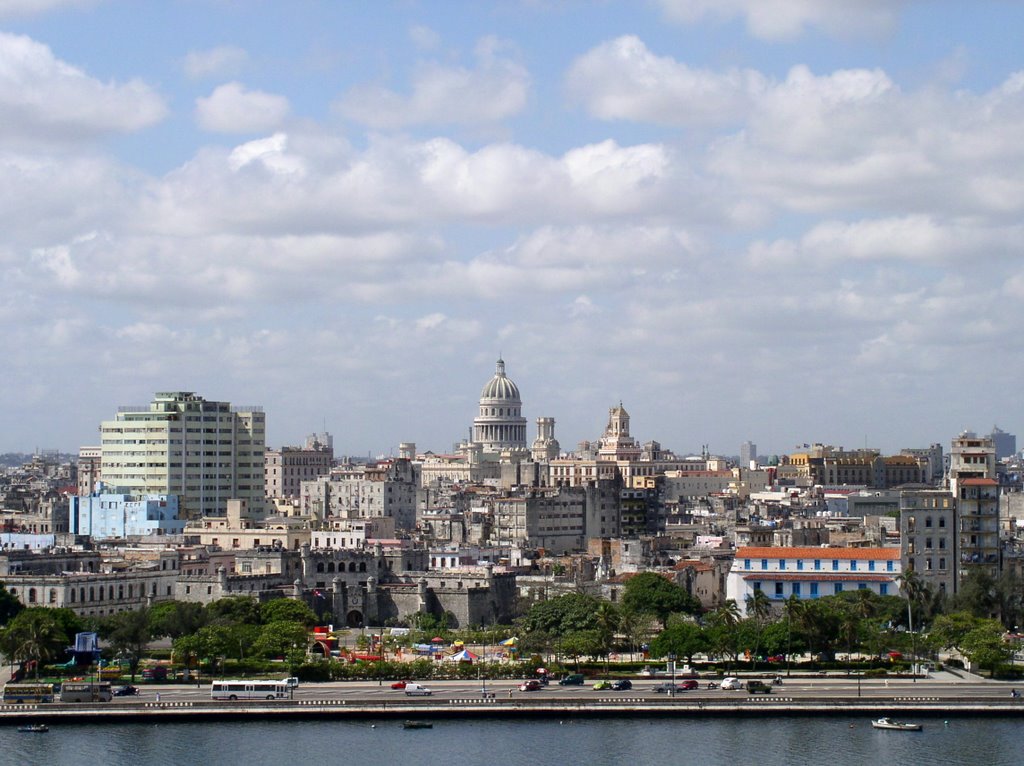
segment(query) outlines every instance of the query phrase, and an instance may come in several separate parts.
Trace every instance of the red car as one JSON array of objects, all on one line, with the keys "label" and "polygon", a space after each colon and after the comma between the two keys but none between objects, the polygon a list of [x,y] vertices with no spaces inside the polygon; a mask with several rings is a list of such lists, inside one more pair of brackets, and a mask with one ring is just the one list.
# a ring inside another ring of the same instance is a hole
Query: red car
[{"label": "red car", "polygon": [[404,680],[400,680],[395,682],[391,684],[391,688],[397,690],[402,690],[406,688],[408,681]]},{"label": "red car", "polygon": [[538,691],[542,689],[542,687],[539,681],[533,679],[529,679],[522,682],[519,687],[519,691]]},{"label": "red car", "polygon": [[681,682],[678,686],[678,690],[694,690],[699,688],[699,682],[695,679],[688,679]]}]

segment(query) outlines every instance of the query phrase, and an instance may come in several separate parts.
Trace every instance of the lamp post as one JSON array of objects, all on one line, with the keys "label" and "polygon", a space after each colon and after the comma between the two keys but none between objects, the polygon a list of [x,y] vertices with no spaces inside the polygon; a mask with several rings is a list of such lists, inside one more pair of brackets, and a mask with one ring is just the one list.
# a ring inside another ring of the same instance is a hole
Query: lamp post
[{"label": "lamp post", "polygon": [[676,655],[672,653],[667,655],[670,664],[671,680],[671,686],[669,692],[670,696],[674,697],[676,692],[675,677],[675,667]]}]

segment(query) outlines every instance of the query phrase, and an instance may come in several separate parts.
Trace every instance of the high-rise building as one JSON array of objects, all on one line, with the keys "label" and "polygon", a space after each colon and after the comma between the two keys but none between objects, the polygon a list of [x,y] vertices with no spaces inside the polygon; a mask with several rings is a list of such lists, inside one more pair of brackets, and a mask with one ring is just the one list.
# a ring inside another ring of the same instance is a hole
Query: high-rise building
[{"label": "high-rise building", "polygon": [[959,527],[960,581],[970,573],[972,567],[984,568],[991,575],[998,576],[1000,569],[999,516],[999,489],[996,474],[996,451],[992,439],[978,436],[971,432],[964,432],[952,441],[948,479],[949,488],[956,502]]},{"label": "high-rise building", "polygon": [[757,446],[753,442],[747,441],[740,444],[740,467],[747,469],[751,468],[753,463],[756,463],[758,458],[757,451]]},{"label": "high-rise building", "polygon": [[278,450],[267,450],[265,459],[266,473],[266,497],[271,498],[286,498],[298,501],[301,496],[301,482],[313,480],[329,473],[333,465],[333,449],[328,445],[330,434],[322,434],[328,438],[321,441],[318,435],[311,436],[303,447],[293,447],[285,446]]},{"label": "high-rise building", "polygon": [[229,499],[245,500],[254,516],[262,516],[265,506],[265,416],[261,407],[232,407],[229,403],[208,401],[193,392],[158,392],[149,405],[120,407],[114,419],[101,422],[101,470],[104,483],[111,490],[136,495],[177,494],[182,519],[225,515]]},{"label": "high-rise building", "polygon": [[79,449],[78,463],[77,488],[78,496],[83,497],[88,496],[95,491],[101,478],[101,466],[102,452],[100,446],[84,446]]},{"label": "high-rise building", "polygon": [[996,461],[1001,460],[1013,456],[1016,452],[1016,436],[1006,432],[993,425],[993,430],[989,437],[992,440],[995,450]]}]

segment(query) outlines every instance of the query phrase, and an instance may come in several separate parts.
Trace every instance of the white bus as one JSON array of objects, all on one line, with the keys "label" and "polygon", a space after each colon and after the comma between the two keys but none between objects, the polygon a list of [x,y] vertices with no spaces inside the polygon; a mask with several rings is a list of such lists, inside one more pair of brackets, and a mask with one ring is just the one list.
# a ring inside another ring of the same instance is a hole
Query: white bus
[{"label": "white bus", "polygon": [[211,699],[218,700],[285,699],[289,697],[290,687],[287,680],[222,680],[213,682],[211,688]]},{"label": "white bus", "polygon": [[112,700],[112,688],[110,682],[78,682],[66,681],[61,685],[60,698],[61,702],[108,702]]}]

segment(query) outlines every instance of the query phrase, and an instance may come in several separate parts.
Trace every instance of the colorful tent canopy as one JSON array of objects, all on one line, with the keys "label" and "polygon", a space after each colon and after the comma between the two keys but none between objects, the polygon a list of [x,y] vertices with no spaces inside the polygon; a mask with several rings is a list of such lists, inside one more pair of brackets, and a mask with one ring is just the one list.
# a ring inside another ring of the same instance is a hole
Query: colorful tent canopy
[{"label": "colorful tent canopy", "polygon": [[515,637],[512,637],[500,642],[500,645],[505,646],[515,646],[519,640]]},{"label": "colorful tent canopy", "polygon": [[449,657],[450,660],[456,662],[471,662],[480,658],[468,650],[465,649],[454,654]]}]

